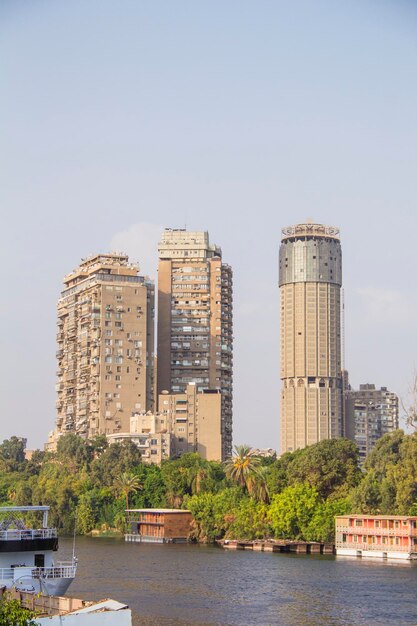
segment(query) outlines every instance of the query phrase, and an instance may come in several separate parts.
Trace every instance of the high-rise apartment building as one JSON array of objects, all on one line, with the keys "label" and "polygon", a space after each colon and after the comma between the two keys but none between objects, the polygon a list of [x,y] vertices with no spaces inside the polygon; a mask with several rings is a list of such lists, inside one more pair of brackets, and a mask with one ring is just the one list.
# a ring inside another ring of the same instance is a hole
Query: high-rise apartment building
[{"label": "high-rise apartment building", "polygon": [[158,396],[164,390],[174,393],[185,393],[188,383],[195,383],[198,391],[209,389],[221,391],[221,420],[222,460],[230,456],[232,449],[232,349],[233,345],[232,312],[232,269],[222,262],[221,249],[209,243],[208,232],[165,229],[159,246],[158,293],[158,362],[157,374]]},{"label": "high-rise apartment building", "polygon": [[281,375],[282,384],[281,399],[281,452],[292,451],[326,439],[341,436],[343,432],[341,354],[341,306],[342,258],[339,231],[335,228],[319,224],[307,223],[283,228],[279,259],[279,278],[281,309],[280,321]]},{"label": "high-rise apartment building", "polygon": [[77,269],[64,278],[64,288],[58,303],[58,365],[56,437],[71,432],[87,437],[129,430],[131,416],[133,412],[152,410],[154,406],[153,372],[154,346],[154,284],[138,274],[138,266],[130,263],[126,255],[113,253],[96,255],[83,261]]},{"label": "high-rise apartment building", "polygon": [[361,463],[363,463],[380,437],[399,428],[399,400],[397,395],[384,387],[376,389],[374,384],[361,384],[358,390],[349,390],[346,394],[346,436],[357,443]]}]

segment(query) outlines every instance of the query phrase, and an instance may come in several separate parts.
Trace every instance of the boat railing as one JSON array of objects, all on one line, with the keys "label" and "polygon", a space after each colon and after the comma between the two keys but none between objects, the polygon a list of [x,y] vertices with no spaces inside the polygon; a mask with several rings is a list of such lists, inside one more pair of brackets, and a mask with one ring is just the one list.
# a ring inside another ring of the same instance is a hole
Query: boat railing
[{"label": "boat railing", "polygon": [[32,570],[34,578],[50,579],[63,578],[74,578],[75,576],[77,566],[71,562],[64,562],[57,564],[57,566],[41,568],[35,568]]},{"label": "boat railing", "polygon": [[55,566],[42,568],[36,567],[26,567],[24,566],[12,568],[0,568],[0,581],[13,580],[17,578],[51,579],[66,578],[73,578],[75,577],[77,565],[72,562],[65,562],[59,563]]},{"label": "boat railing", "polygon": [[0,568],[0,580],[13,580],[14,576],[14,569],[12,568]]},{"label": "boat railing", "polygon": [[57,538],[57,530],[54,528],[46,528],[44,529],[26,529],[22,530],[18,529],[14,529],[4,530],[0,531],[0,541],[3,540],[9,541],[18,540],[18,541],[22,540],[45,539]]}]

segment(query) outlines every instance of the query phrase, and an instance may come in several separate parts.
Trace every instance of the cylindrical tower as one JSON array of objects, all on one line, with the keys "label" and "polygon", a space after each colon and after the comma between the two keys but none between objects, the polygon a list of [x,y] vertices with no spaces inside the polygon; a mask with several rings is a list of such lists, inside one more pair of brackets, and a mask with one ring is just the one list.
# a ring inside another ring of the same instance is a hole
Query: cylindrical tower
[{"label": "cylindrical tower", "polygon": [[341,436],[342,432],[341,321],[342,255],[338,229],[320,224],[307,223],[283,228],[279,259],[279,282],[281,298],[281,378],[282,382],[281,401],[281,453],[298,449],[325,439]]}]

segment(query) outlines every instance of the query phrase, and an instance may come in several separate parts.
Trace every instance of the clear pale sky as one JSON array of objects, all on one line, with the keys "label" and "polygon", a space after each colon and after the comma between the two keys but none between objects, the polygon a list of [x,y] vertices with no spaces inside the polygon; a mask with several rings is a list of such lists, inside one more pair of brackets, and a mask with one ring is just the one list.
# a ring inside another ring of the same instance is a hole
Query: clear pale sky
[{"label": "clear pale sky", "polygon": [[345,294],[346,364],[353,386],[366,382],[387,386],[405,398],[417,367],[417,3],[410,0],[270,0],[150,1],[130,0],[0,0],[0,204],[2,212],[1,352],[0,441],[14,434],[28,437],[28,447],[42,446],[55,422],[55,366],[56,304],[64,276],[90,253],[120,248],[139,261],[143,271],[156,278],[157,240],[164,226],[208,230],[212,241],[222,247],[224,261],[233,265],[235,292],[235,377],[234,443],[279,448],[279,301],[277,259],[282,227],[308,218],[340,227],[341,232]]}]

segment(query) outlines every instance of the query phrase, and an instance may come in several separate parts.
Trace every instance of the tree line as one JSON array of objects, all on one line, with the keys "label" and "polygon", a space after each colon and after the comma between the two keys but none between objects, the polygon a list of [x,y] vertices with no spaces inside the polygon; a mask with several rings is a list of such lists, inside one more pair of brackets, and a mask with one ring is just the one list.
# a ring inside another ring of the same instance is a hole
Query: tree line
[{"label": "tree line", "polygon": [[78,534],[115,529],[122,532],[125,528],[125,508],[189,508],[194,518],[191,539],[203,542],[211,542],[221,538],[255,539],[268,537],[325,541],[332,541],[334,537],[334,515],[356,513],[417,515],[417,433],[410,435],[398,430],[381,438],[361,469],[358,463],[358,449],[354,443],[344,438],[325,441],[277,458],[261,458],[248,446],[237,446],[233,457],[225,463],[204,460],[197,454],[186,454],[177,459],[165,460],[161,466],[144,464],[138,449],[132,442],[108,444],[104,435],[87,441],[73,434],[64,435],[59,441],[56,452],[35,451],[30,460],[26,460],[22,441],[15,436],[0,444],[0,504],[5,505],[50,505],[50,522],[64,534],[73,533],[75,523]]}]

